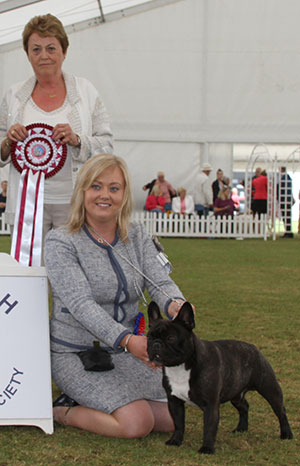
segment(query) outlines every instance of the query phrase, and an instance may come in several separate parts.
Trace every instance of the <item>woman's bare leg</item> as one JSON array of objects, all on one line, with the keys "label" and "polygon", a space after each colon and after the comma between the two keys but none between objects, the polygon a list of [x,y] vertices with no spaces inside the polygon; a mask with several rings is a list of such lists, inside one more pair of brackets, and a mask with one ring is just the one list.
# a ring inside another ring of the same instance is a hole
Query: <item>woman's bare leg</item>
[{"label": "woman's bare leg", "polygon": [[55,420],[62,424],[80,428],[105,436],[124,438],[138,438],[147,436],[152,430],[165,432],[173,430],[173,424],[166,403],[154,402],[150,402],[143,400],[137,400],[116,410],[111,415],[97,410],[81,406],[76,406],[69,409],[65,407],[55,407],[53,411]]},{"label": "woman's bare leg", "polygon": [[174,423],[169,411],[167,402],[149,401],[148,402],[152,410],[154,418],[154,426],[153,431],[164,432],[173,432],[174,430]]}]

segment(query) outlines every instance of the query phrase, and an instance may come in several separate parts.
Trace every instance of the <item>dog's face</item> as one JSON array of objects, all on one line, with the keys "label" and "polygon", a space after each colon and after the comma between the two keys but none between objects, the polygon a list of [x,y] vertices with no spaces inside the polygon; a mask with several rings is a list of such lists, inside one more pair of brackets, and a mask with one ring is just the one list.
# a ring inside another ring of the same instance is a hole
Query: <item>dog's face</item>
[{"label": "dog's face", "polygon": [[148,308],[149,324],[149,330],[147,335],[148,339],[147,347],[149,359],[155,363],[170,367],[179,365],[187,361],[193,352],[194,348],[193,343],[192,330],[194,327],[194,317],[193,310],[190,304],[186,302],[182,307],[174,320],[170,321],[163,319],[156,303],[151,302]]}]

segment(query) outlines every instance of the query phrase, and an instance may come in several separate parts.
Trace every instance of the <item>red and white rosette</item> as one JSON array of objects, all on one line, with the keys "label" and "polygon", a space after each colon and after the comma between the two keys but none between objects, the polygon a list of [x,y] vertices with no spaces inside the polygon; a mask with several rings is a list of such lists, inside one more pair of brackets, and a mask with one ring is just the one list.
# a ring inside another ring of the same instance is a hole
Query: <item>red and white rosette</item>
[{"label": "red and white rosette", "polygon": [[44,179],[53,176],[63,167],[67,154],[67,146],[55,141],[52,139],[53,127],[49,125],[41,123],[36,123],[26,126],[28,134],[25,140],[12,144],[11,152],[12,162],[17,170],[21,173],[17,201],[14,227],[11,250],[11,256],[15,258],[20,264],[27,266],[41,266],[42,241],[43,219],[44,189]]}]

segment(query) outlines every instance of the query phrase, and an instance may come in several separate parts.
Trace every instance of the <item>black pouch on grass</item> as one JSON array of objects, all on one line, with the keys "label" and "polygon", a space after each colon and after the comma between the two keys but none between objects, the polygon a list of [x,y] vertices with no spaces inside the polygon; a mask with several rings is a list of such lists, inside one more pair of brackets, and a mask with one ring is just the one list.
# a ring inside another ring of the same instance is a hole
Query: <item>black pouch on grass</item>
[{"label": "black pouch on grass", "polygon": [[79,352],[77,354],[81,360],[83,364],[86,371],[106,371],[114,369],[114,365],[112,361],[111,355],[105,349],[101,348],[98,341],[94,341],[94,347],[88,350]]}]

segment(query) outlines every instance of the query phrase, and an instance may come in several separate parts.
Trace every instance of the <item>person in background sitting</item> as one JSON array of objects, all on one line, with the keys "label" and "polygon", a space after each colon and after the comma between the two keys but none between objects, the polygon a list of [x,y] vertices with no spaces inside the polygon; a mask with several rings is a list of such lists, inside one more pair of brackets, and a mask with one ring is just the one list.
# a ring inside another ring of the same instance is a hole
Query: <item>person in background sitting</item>
[{"label": "person in background sitting", "polygon": [[172,199],[172,211],[175,213],[179,213],[185,215],[192,214],[194,211],[194,203],[193,199],[191,195],[186,195],[186,188],[182,187],[179,187],[177,191],[178,195]]},{"label": "person in background sitting", "polygon": [[166,180],[165,181],[165,176],[164,172],[160,171],[157,174],[157,179],[155,184],[159,186],[161,190],[162,196],[164,196],[165,200],[165,210],[171,210],[171,201],[172,197],[176,196],[176,192],[171,183]]},{"label": "person in background sitting", "polygon": [[6,204],[7,188],[8,182],[5,180],[4,179],[1,183],[0,203],[0,216],[4,213]]},{"label": "person in background sitting", "polygon": [[156,212],[163,212],[165,211],[164,207],[166,202],[159,185],[155,184],[152,189],[151,193],[147,196],[146,201],[145,207],[147,211]]},{"label": "person in background sitting", "polygon": [[224,186],[220,191],[214,205],[214,212],[215,216],[232,216],[235,209],[234,202],[231,197],[231,188],[228,186]]}]

